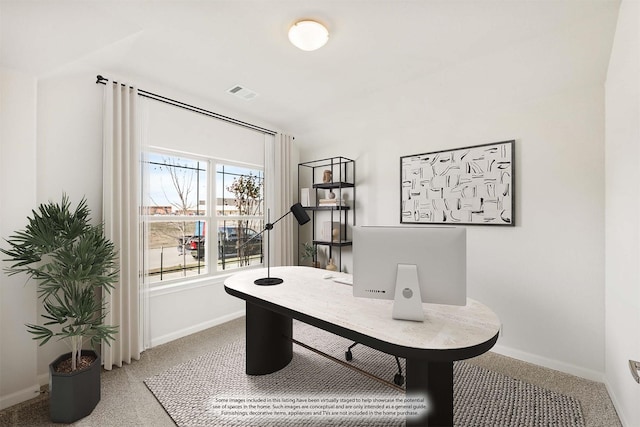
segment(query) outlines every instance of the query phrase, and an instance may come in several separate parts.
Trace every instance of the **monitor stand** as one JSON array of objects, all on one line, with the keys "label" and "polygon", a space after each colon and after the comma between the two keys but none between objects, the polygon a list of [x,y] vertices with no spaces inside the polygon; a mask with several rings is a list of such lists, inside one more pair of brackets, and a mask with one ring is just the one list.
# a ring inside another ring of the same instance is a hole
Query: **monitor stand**
[{"label": "monitor stand", "polygon": [[417,266],[413,264],[398,264],[396,282],[395,295],[392,315],[393,319],[417,321],[424,322],[424,314],[418,278]]}]

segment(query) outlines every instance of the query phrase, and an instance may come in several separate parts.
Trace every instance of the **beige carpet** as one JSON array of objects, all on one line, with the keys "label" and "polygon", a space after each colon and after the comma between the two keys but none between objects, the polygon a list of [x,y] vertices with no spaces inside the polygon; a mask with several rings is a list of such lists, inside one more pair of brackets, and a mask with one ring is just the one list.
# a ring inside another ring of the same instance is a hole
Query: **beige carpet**
[{"label": "beige carpet", "polygon": [[[402,426],[407,411],[424,409],[427,404],[414,401],[408,404],[403,393],[388,387],[298,346],[294,346],[294,358],[287,367],[271,375],[259,376],[247,376],[244,372],[244,341],[236,341],[145,380],[146,384],[178,426],[244,426],[249,425],[272,426],[326,425],[341,426]],[[579,403],[576,399],[463,362],[456,362],[454,366],[454,425],[459,426],[489,427],[502,426],[572,426],[581,427],[585,425]],[[390,381],[398,370],[393,357],[360,345],[353,349],[354,358],[351,364]],[[297,322],[294,328],[295,338],[337,357],[342,357],[350,341]]]},{"label": "beige carpet", "polygon": [[[244,339],[245,329],[244,317],[229,322],[150,349],[143,353],[141,360],[114,370],[102,373],[102,399],[92,414],[74,425],[78,427],[120,427],[125,426],[148,427],[175,427],[175,423],[144,384],[144,380],[219,348]],[[610,398],[603,383],[591,381],[500,355],[489,351],[478,358],[470,359],[467,363],[579,399],[587,427],[622,427]],[[49,422],[48,394],[45,390],[41,395],[31,400],[0,411],[0,426],[56,427],[60,425]],[[357,347],[354,351],[355,363],[361,356]],[[345,349],[340,349],[340,358]]]}]

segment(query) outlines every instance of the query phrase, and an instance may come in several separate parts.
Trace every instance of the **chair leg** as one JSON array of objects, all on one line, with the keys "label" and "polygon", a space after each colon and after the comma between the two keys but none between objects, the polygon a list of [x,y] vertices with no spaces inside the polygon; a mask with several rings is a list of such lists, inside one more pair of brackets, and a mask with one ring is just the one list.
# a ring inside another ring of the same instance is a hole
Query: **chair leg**
[{"label": "chair leg", "polygon": [[347,361],[351,361],[353,359],[353,355],[351,351],[351,349],[357,345],[359,343],[355,342],[357,343],[354,343],[350,346],[349,346],[347,351],[345,353],[345,358]]},{"label": "chair leg", "polygon": [[398,373],[394,376],[394,383],[399,386],[403,385],[405,380],[402,371],[401,365],[398,357],[396,355],[395,358],[397,365],[398,369]]},{"label": "chair leg", "polygon": [[[399,386],[404,386],[405,378],[403,374],[401,365],[398,357],[394,356],[398,368],[398,372],[399,373],[395,374],[393,382]],[[355,342],[351,345],[350,345],[345,353],[345,359],[350,362],[353,358],[352,349],[359,343]]]}]

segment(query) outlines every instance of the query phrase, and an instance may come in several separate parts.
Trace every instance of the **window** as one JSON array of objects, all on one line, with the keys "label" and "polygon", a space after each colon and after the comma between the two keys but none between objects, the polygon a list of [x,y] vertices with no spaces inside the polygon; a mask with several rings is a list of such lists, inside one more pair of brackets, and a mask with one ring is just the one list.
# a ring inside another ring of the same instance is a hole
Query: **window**
[{"label": "window", "polygon": [[143,169],[144,193],[142,215],[145,226],[145,274],[151,285],[216,274],[224,271],[263,263],[262,237],[259,233],[263,227],[263,172],[261,168],[241,166],[221,162],[216,159],[159,151],[147,152]]},{"label": "window", "polygon": [[218,270],[243,267],[248,265],[263,264],[262,236],[258,234],[264,228],[263,199],[264,178],[262,170],[217,163],[216,168],[216,190],[217,196],[216,218],[218,237]]}]

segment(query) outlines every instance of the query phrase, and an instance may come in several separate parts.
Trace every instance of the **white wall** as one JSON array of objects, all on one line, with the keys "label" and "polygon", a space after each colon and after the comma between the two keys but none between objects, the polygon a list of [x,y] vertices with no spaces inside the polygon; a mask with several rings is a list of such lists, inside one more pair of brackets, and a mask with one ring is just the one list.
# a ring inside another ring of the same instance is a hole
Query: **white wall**
[{"label": "white wall", "polygon": [[398,93],[395,103],[379,103],[377,99],[390,99],[386,89],[362,101],[329,113],[300,137],[302,161],[338,155],[355,158],[357,165],[358,224],[399,224],[399,156],[512,139],[516,139],[516,227],[468,226],[468,295],[486,304],[498,314],[504,326],[496,350],[512,356],[592,379],[601,380],[604,369],[604,157],[604,91],[600,82],[586,82],[568,90],[540,89],[542,83],[533,78],[531,88],[509,86],[509,72],[499,71],[487,74],[476,72],[491,68],[496,58],[486,57],[407,83],[412,90],[410,96],[402,96],[402,84],[387,89]]},{"label": "white wall", "polygon": [[[95,85],[95,73],[85,69],[76,69],[47,79],[40,79],[38,83],[38,98],[36,186],[37,204],[51,201],[60,201],[63,192],[69,196],[72,205],[77,204],[83,196],[87,198],[88,205],[92,212],[92,218],[95,223],[102,220],[102,95],[101,86]],[[48,381],[48,364],[61,354],[70,351],[65,343],[58,341],[52,341],[38,348],[38,373],[41,383]],[[43,313],[42,306],[38,304],[38,315]]]},{"label": "white wall", "polygon": [[[0,68],[0,227],[1,245],[4,250],[7,246],[3,239],[26,226],[26,216],[30,214],[36,199],[36,78],[5,68]],[[35,396],[39,391],[39,385],[36,377],[37,367],[37,344],[27,332],[24,324],[36,322],[36,283],[25,283],[25,277],[0,275],[0,410]],[[9,265],[2,262],[2,269]],[[7,258],[2,254],[1,259]]]},{"label": "white wall", "polygon": [[150,345],[153,347],[196,332],[215,326],[245,315],[245,305],[243,300],[228,295],[224,290],[224,276],[185,286],[174,287],[170,286],[154,289],[150,294]]},{"label": "white wall", "polygon": [[620,8],[617,28],[606,83],[606,296],[606,377],[609,390],[621,420],[628,426],[640,426],[640,386],[632,379],[628,366],[628,359],[640,360],[640,260],[640,171],[640,28],[640,7],[637,1],[623,1]]}]

